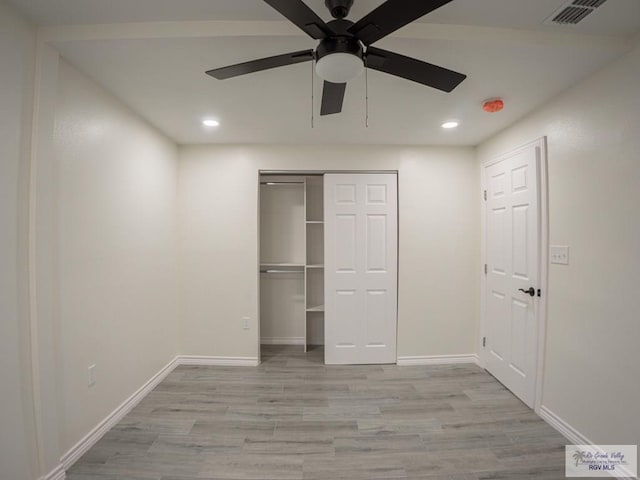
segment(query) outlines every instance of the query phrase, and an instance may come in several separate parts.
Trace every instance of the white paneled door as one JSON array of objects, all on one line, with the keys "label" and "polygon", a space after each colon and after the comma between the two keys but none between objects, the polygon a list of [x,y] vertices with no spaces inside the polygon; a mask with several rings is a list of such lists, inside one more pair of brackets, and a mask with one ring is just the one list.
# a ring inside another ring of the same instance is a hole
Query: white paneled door
[{"label": "white paneled door", "polygon": [[393,174],[327,174],[324,179],[325,241],[325,363],[330,364],[371,364],[396,363],[397,291],[397,176]]},{"label": "white paneled door", "polygon": [[484,294],[485,333],[483,353],[486,369],[529,406],[533,406],[535,394],[538,336],[537,316],[539,279],[539,258],[540,242],[538,181],[540,145],[532,144],[516,151],[485,167],[486,203],[486,258],[486,280]]}]

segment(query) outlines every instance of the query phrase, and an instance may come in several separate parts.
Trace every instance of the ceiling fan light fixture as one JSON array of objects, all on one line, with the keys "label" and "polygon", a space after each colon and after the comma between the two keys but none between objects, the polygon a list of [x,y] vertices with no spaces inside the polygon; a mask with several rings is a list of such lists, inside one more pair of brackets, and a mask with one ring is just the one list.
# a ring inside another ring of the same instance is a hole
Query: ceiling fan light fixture
[{"label": "ceiling fan light fixture", "polygon": [[[362,45],[358,40],[352,37],[342,36],[327,38],[321,41],[315,53],[316,65],[316,72],[320,78],[328,82],[336,84],[344,84],[354,79],[364,71],[364,63],[363,58],[364,54]],[[330,23],[337,29],[349,25],[350,22],[337,20]]]},{"label": "ceiling fan light fixture", "polygon": [[364,64],[362,60],[359,56],[349,53],[338,52],[326,55],[319,59],[316,64],[316,72],[322,79],[332,83],[346,83],[354,79],[360,75],[364,69]]}]

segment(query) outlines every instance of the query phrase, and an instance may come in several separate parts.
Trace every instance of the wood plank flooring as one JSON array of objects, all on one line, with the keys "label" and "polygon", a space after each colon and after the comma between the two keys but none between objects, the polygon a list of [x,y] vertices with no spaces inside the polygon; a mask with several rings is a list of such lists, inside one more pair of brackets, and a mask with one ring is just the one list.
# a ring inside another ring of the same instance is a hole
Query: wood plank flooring
[{"label": "wood plank flooring", "polygon": [[180,366],[67,472],[67,480],[158,480],[297,479],[314,480],[363,479],[468,480],[510,479],[560,480],[564,478],[564,444],[569,443],[481,368],[471,365],[398,367],[394,365],[358,366],[324,366],[320,348],[305,355],[299,347],[262,346],[263,363],[258,368]]}]

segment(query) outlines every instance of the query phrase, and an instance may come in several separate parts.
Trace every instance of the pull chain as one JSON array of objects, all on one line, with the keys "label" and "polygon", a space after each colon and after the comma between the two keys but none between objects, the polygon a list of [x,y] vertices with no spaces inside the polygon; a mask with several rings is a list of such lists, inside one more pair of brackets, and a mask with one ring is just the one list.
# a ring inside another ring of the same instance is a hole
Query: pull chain
[{"label": "pull chain", "polygon": [[368,92],[368,69],[365,64],[365,97],[366,111],[366,115],[365,124],[366,128],[369,128],[369,108],[368,99],[369,101]]},{"label": "pull chain", "polygon": [[313,130],[314,126],[314,90],[315,90],[314,85],[314,61],[312,58],[311,65],[311,127]]}]

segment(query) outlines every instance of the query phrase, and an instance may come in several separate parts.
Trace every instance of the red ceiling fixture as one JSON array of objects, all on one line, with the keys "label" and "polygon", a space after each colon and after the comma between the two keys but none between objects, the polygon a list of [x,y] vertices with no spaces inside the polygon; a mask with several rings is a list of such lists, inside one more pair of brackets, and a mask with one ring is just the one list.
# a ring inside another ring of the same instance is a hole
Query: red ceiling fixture
[{"label": "red ceiling fixture", "polygon": [[501,99],[492,99],[484,102],[482,107],[485,112],[491,113],[495,113],[500,111],[503,110],[504,106],[504,101]]}]

